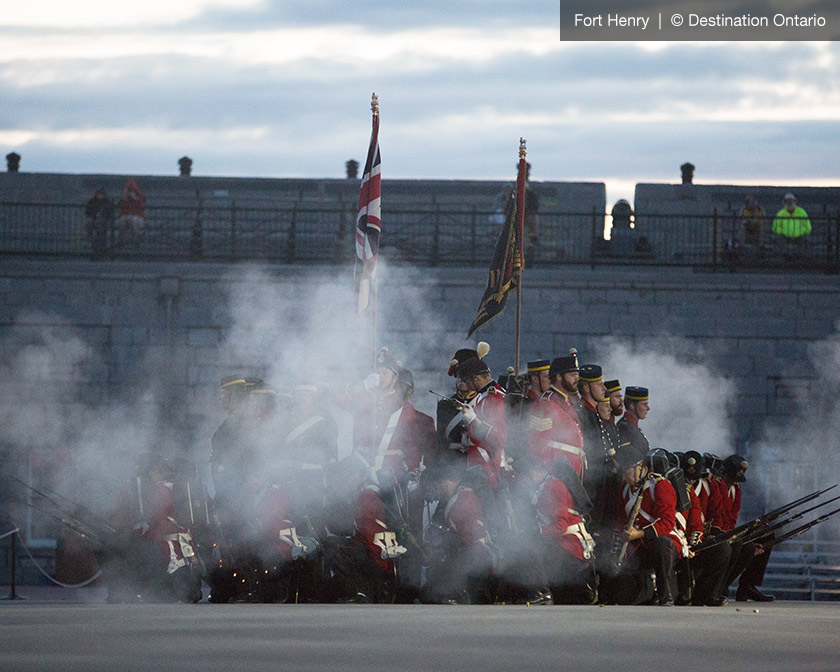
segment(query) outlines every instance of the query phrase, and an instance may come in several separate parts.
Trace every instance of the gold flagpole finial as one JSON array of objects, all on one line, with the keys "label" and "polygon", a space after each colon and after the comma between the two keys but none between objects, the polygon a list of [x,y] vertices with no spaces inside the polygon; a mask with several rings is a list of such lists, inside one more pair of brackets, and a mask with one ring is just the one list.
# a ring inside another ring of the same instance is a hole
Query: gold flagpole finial
[{"label": "gold flagpole finial", "polygon": [[526,155],[526,140],[520,136],[519,157],[520,159],[524,159]]},{"label": "gold flagpole finial", "polygon": [[379,105],[378,96],[374,93],[372,93],[371,104],[371,110],[374,115],[378,115],[379,111]]}]

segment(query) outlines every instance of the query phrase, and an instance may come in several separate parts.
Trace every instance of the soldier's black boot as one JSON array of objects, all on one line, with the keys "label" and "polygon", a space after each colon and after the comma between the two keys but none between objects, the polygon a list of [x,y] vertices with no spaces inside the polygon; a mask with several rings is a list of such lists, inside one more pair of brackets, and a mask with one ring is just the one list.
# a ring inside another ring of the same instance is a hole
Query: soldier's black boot
[{"label": "soldier's black boot", "polygon": [[758,602],[770,602],[775,600],[774,596],[762,593],[756,586],[739,584],[736,594],[736,601],[743,602],[750,600]]}]

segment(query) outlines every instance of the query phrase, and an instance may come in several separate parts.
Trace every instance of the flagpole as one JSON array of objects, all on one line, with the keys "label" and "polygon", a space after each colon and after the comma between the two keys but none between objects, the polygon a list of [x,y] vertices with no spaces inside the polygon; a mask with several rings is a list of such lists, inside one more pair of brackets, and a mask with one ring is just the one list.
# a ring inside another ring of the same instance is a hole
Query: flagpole
[{"label": "flagpole", "polygon": [[517,231],[519,243],[517,247],[520,258],[520,271],[516,289],[517,304],[516,313],[515,352],[515,373],[519,375],[522,296],[522,288],[525,263],[524,244],[524,222],[526,193],[525,188],[526,160],[526,142],[524,138],[520,138],[519,155],[516,196]]},{"label": "flagpole", "polygon": [[[378,325],[378,298],[377,285],[375,271],[370,279],[370,290],[372,294],[371,298],[372,304],[372,369],[375,373],[377,367],[378,347],[377,331]],[[379,105],[378,96],[372,92],[371,104],[372,120],[372,127],[377,127],[379,112]]]}]

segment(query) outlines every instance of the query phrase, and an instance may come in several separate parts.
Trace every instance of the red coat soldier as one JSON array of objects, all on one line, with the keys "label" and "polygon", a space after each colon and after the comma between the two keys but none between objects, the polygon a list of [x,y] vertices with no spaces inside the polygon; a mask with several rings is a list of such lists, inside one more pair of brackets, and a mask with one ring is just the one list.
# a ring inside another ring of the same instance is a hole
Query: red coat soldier
[{"label": "red coat soldier", "polygon": [[[736,597],[736,601],[749,601],[768,602],[774,600],[773,596],[762,593],[757,587],[762,584],[769,558],[770,552],[761,545],[762,539],[756,542],[736,543],[732,546],[732,560],[725,583],[727,588],[740,576]],[[745,457],[735,454],[724,459],[722,468],[721,489],[723,497],[724,519],[722,529],[729,530],[736,525],[741,506],[741,483],[746,482],[745,473],[749,465]]]},{"label": "red coat soldier", "polygon": [[501,467],[507,438],[505,392],[491,377],[489,368],[485,362],[476,357],[467,360],[458,366],[458,377],[466,383],[476,394],[475,398],[462,409],[466,420],[469,443],[467,450],[467,466],[481,465],[490,487],[498,488]]},{"label": "red coat soldier", "polygon": [[[691,574],[694,580],[694,586],[690,596],[692,604],[696,606],[724,606],[728,601],[722,594],[723,586],[731,556],[731,547],[727,542],[706,549],[692,552],[689,564]],[[686,518],[686,533],[690,548],[695,547],[701,542],[708,527],[709,519],[706,514],[713,502],[718,501],[711,495],[719,495],[717,488],[705,477],[703,457],[697,451],[686,451],[680,458],[680,464],[690,491],[691,507]]]},{"label": "red coat soldier", "polygon": [[655,572],[657,603],[662,606],[671,606],[674,602],[671,591],[674,561],[682,553],[682,543],[676,528],[676,492],[668,480],[660,476],[651,474],[643,453],[629,443],[620,446],[616,452],[615,461],[625,484],[621,491],[620,510],[616,519],[621,525],[628,545],[626,554],[627,560],[621,569],[615,600],[621,603],[633,603],[645,599],[640,596],[648,593],[645,579],[651,569]]},{"label": "red coat soldier", "polygon": [[532,456],[541,461],[549,468],[559,457],[566,457],[579,476],[586,470],[585,455],[583,448],[584,442],[575,411],[562,384],[562,380],[573,363],[576,369],[576,360],[572,361],[573,357],[564,357],[553,360],[549,370],[550,388],[533,407],[529,422],[530,434],[529,451]]}]

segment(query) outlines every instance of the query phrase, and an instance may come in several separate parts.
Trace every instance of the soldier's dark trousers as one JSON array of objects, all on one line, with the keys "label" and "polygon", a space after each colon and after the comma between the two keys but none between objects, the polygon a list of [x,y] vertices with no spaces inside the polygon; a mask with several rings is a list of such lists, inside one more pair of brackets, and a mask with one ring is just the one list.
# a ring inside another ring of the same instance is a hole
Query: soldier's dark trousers
[{"label": "soldier's dark trousers", "polygon": [[563,547],[551,540],[545,539],[543,546],[543,564],[546,578],[555,604],[593,604],[598,599],[597,584],[594,568],[591,562],[579,559],[570,553]]},{"label": "soldier's dark trousers", "polygon": [[757,553],[760,549],[760,539],[759,542],[750,542],[732,545],[732,558],[723,589],[723,593],[740,575],[739,586],[750,587],[761,586],[770,556],[770,550]]},{"label": "soldier's dark trousers", "polygon": [[725,542],[716,546],[699,552],[690,561],[691,569],[695,579],[695,583],[692,598],[693,604],[702,604],[710,602],[722,594],[731,558],[732,547]]},{"label": "soldier's dark trousers", "polygon": [[652,570],[655,575],[656,601],[662,604],[671,599],[674,581],[674,565],[677,555],[676,549],[669,535],[644,541],[635,548],[633,555],[629,557],[618,577],[614,599],[619,604],[641,604],[654,600],[647,577]]}]

